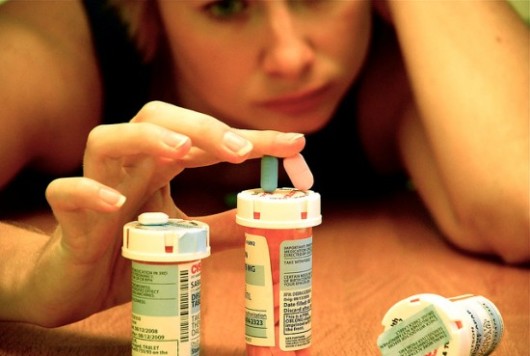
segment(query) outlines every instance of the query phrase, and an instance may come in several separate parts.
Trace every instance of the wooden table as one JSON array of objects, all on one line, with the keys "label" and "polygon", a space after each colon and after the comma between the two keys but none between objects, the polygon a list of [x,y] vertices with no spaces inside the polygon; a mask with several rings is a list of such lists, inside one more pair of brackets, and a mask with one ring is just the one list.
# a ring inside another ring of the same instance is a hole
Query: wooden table
[{"label": "wooden table", "polygon": [[[508,266],[492,259],[479,258],[458,251],[446,243],[433,226],[416,198],[410,195],[400,195],[379,202],[354,206],[337,206],[324,209],[322,225],[314,229],[313,278],[313,355],[379,355],[376,345],[377,336],[382,332],[381,319],[390,306],[399,300],[418,293],[435,293],[449,297],[469,293],[485,296],[496,304],[502,314],[505,325],[505,333],[495,355],[522,356],[530,355],[530,266]],[[55,329],[46,329],[20,323],[0,323],[0,355],[130,355],[130,303],[95,315],[78,323]],[[216,253],[203,261],[202,290],[202,355],[244,355],[244,257],[242,248]]]}]

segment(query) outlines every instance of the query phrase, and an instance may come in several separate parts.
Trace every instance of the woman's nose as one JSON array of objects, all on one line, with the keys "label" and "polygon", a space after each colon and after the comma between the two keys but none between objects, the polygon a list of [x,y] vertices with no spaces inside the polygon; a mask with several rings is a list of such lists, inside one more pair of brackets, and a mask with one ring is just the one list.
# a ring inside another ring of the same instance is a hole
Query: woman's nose
[{"label": "woman's nose", "polygon": [[268,34],[266,43],[261,56],[262,65],[265,72],[272,76],[288,78],[295,78],[307,72],[314,60],[315,54],[310,39],[304,35],[303,31],[296,27],[292,16],[287,8],[284,8],[269,14],[268,21]]}]

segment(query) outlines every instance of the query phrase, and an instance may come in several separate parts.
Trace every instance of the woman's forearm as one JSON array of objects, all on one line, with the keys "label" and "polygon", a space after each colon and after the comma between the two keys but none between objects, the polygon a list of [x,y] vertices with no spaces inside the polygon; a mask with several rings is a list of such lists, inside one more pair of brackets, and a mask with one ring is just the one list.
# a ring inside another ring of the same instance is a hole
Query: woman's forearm
[{"label": "woman's forearm", "polygon": [[[404,55],[418,109],[419,124],[432,153],[430,157],[440,183],[436,185],[444,190],[451,212],[460,228],[461,238],[483,239],[492,249],[508,260],[530,259],[528,248],[529,144],[529,43],[530,33],[528,28],[505,1],[434,0],[430,1],[390,1],[389,5]],[[405,161],[413,161],[414,151],[403,152]],[[425,179],[418,168],[415,180]],[[412,139],[405,134],[400,140]],[[451,227],[445,230],[457,231]]]}]

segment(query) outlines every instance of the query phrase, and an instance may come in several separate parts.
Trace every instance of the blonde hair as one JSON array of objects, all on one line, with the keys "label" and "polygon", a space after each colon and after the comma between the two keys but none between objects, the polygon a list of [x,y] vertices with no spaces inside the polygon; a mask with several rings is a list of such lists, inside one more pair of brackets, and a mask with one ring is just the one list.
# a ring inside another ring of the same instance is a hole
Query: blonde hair
[{"label": "blonde hair", "polygon": [[159,47],[161,31],[161,24],[157,6],[155,0],[109,0],[109,4],[115,9],[123,22],[127,27],[129,35],[136,44],[145,61],[149,61],[153,59]]}]

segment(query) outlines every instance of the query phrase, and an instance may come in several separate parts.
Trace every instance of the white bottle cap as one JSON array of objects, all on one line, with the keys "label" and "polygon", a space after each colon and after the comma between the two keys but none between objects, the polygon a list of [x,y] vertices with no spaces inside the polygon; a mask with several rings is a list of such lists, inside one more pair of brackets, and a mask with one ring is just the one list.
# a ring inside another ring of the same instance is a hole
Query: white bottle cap
[{"label": "white bottle cap", "polygon": [[237,210],[236,221],[239,225],[249,227],[273,229],[286,229],[312,227],[321,224],[322,220],[320,205],[320,194],[314,192],[309,190],[303,191],[292,188],[279,188],[270,193],[265,192],[263,189],[251,189],[239,193],[237,197]]},{"label": "white bottle cap", "polygon": [[196,260],[204,258],[210,255],[209,234],[209,229],[208,225],[202,222],[193,220],[171,219],[165,214],[158,212],[142,213],[136,221],[125,224],[123,231],[123,238],[122,255],[127,258],[132,260],[150,262],[180,262]]}]

